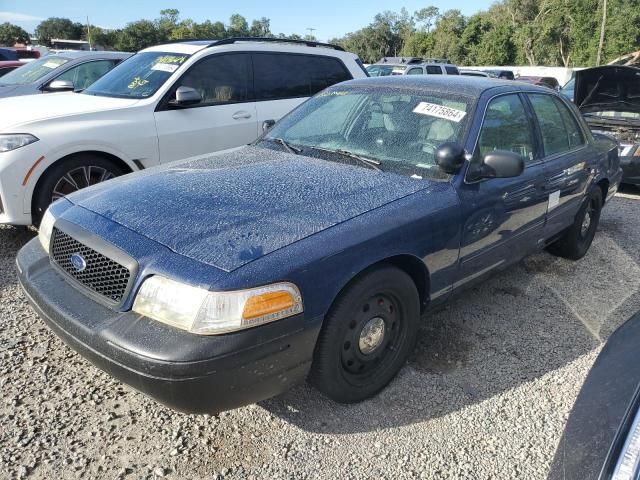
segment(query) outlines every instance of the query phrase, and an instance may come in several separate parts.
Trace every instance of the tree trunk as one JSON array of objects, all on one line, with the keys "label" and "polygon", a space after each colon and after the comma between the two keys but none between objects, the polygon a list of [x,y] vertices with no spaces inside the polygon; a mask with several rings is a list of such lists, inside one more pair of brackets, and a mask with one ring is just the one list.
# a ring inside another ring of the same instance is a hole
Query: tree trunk
[{"label": "tree trunk", "polygon": [[604,42],[605,34],[605,30],[607,15],[607,0],[603,0],[603,10],[601,28],[599,43],[596,62],[596,66],[599,66],[601,62],[602,51]]}]

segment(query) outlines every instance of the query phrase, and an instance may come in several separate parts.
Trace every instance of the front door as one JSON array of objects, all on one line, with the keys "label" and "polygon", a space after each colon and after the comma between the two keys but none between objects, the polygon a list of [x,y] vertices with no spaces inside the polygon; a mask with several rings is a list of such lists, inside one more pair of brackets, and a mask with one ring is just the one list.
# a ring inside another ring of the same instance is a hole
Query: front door
[{"label": "front door", "polygon": [[466,284],[488,272],[518,260],[533,250],[541,238],[547,206],[544,185],[544,169],[535,140],[532,117],[519,94],[513,93],[495,97],[489,101],[473,158],[470,171],[481,162],[484,155],[495,150],[506,150],[518,153],[525,158],[525,171],[515,178],[492,178],[463,182],[458,189],[462,207],[462,226],[459,275],[454,288]]},{"label": "front door", "polygon": [[[258,127],[255,104],[253,94],[251,59],[248,53],[213,55],[205,58],[192,66],[174,85],[167,96],[156,109],[155,116],[159,142],[160,159],[162,163],[248,144],[258,137]],[[182,108],[172,108],[168,103],[179,86],[186,86],[196,89],[202,97],[202,103],[190,107]]]}]

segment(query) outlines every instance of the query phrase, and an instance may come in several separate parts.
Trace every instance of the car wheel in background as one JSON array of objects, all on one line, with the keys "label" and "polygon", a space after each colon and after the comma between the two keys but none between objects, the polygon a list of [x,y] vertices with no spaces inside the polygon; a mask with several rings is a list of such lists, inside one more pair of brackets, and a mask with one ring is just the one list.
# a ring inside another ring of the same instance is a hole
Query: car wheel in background
[{"label": "car wheel in background", "polygon": [[78,190],[116,177],[125,173],[120,167],[102,156],[88,153],[74,155],[50,167],[38,183],[32,202],[32,221],[34,225],[38,226],[43,215],[49,205],[54,201]]},{"label": "car wheel in background", "polygon": [[603,202],[601,189],[597,186],[592,186],[587,195],[583,204],[578,213],[572,226],[567,229],[562,236],[555,242],[547,247],[547,250],[554,255],[574,260],[578,260],[584,256],[588,250],[592,242],[596,232],[600,217]]},{"label": "car wheel in background", "polygon": [[370,270],[346,287],[335,302],[324,321],[315,350],[310,376],[311,383],[333,400],[344,403],[358,402],[373,396],[388,384],[404,364],[415,344],[420,320],[419,296],[415,285],[409,275],[397,268],[386,265]]}]

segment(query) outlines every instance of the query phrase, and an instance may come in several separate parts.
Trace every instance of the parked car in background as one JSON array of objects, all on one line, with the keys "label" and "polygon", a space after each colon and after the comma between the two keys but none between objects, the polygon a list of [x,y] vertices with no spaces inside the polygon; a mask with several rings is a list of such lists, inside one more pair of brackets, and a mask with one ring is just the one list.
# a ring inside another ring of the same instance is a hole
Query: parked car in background
[{"label": "parked car in background", "polygon": [[109,52],[82,52],[78,51],[45,56],[29,63],[19,70],[15,70],[0,78],[0,98],[85,89],[123,60],[131,56],[131,53]]},{"label": "parked car in background", "polygon": [[640,68],[627,66],[602,66],[578,71],[575,76],[575,96],[574,101],[584,116],[591,129],[595,132],[612,136],[619,142],[620,161],[624,174],[621,182],[640,186]]},{"label": "parked car in background", "polygon": [[553,480],[579,479],[584,480],[637,480],[640,476],[640,364],[637,359],[640,336],[640,312],[615,331],[609,338],[588,374],[571,412],[555,455],[548,479]]},{"label": "parked car in background", "polygon": [[496,78],[507,80],[514,80],[515,78],[513,71],[509,70],[485,70],[485,72],[489,74],[491,77]]},{"label": "parked car in background", "polygon": [[595,141],[576,108],[552,90],[513,82],[452,77],[417,76],[405,79],[392,77],[356,80],[333,86],[301,105],[252,145],[123,177],[64,197],[47,209],[38,234],[17,256],[19,278],[31,302],[56,334],[107,372],[173,408],[189,412],[215,412],[268,398],[307,378],[323,393],[337,402],[358,402],[378,393],[395,376],[413,350],[422,314],[464,289],[545,246],[554,254],[576,260],[586,253],[594,237],[603,205],[616,191],[621,177],[615,143]]},{"label": "parked car in background", "polygon": [[23,60],[28,61],[40,58],[41,54],[38,50],[29,48],[19,47],[11,48],[13,47],[0,47],[0,61],[16,61]]},{"label": "parked car in background", "polygon": [[552,89],[558,91],[560,87],[558,80],[554,77],[549,77],[527,76],[517,76],[516,80],[535,85],[544,86]]},{"label": "parked car in background", "polygon": [[428,59],[416,57],[385,57],[376,63],[367,67],[367,71],[371,77],[382,76],[411,75],[460,75],[457,66],[444,59]]},{"label": "parked car in background", "polygon": [[156,46],[142,51],[119,65],[82,92],[0,100],[0,193],[3,210],[0,223],[25,224],[38,223],[47,206],[53,201],[71,192],[116,176],[166,162],[247,144],[255,140],[263,130],[263,123],[272,124],[310,96],[327,87],[345,80],[367,76],[357,56],[338,47],[311,42],[273,39],[227,39],[218,41],[197,41]]},{"label": "parked car in background", "polygon": [[486,78],[490,78],[490,75],[487,73],[479,70],[475,70],[463,69],[459,71],[459,74],[463,76],[479,77]]},{"label": "parked car in background", "polygon": [[19,67],[23,66],[26,62],[18,61],[0,61],[0,77],[1,77],[14,70]]}]

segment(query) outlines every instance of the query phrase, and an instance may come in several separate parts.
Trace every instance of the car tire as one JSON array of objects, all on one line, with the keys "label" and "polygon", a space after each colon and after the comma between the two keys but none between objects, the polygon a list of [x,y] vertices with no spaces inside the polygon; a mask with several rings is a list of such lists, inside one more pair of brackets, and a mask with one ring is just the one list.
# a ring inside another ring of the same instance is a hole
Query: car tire
[{"label": "car tire", "polygon": [[590,187],[590,189],[578,213],[572,226],[568,228],[558,240],[547,247],[547,250],[554,255],[573,260],[577,260],[583,257],[587,252],[594,238],[599,221],[603,202],[601,189],[597,186]]},{"label": "car tire", "polygon": [[33,225],[38,226],[46,210],[51,203],[62,196],[72,192],[116,177],[125,173],[122,168],[111,161],[99,155],[87,153],[74,155],[54,165],[48,169],[37,185],[32,202],[32,219]]},{"label": "car tire", "polygon": [[384,265],[368,271],[346,287],[336,300],[325,319],[315,348],[310,375],[312,385],[333,400],[342,403],[353,403],[362,401],[376,394],[390,382],[405,363],[415,344],[420,320],[420,307],[418,291],[411,277],[403,271],[390,265]]}]

